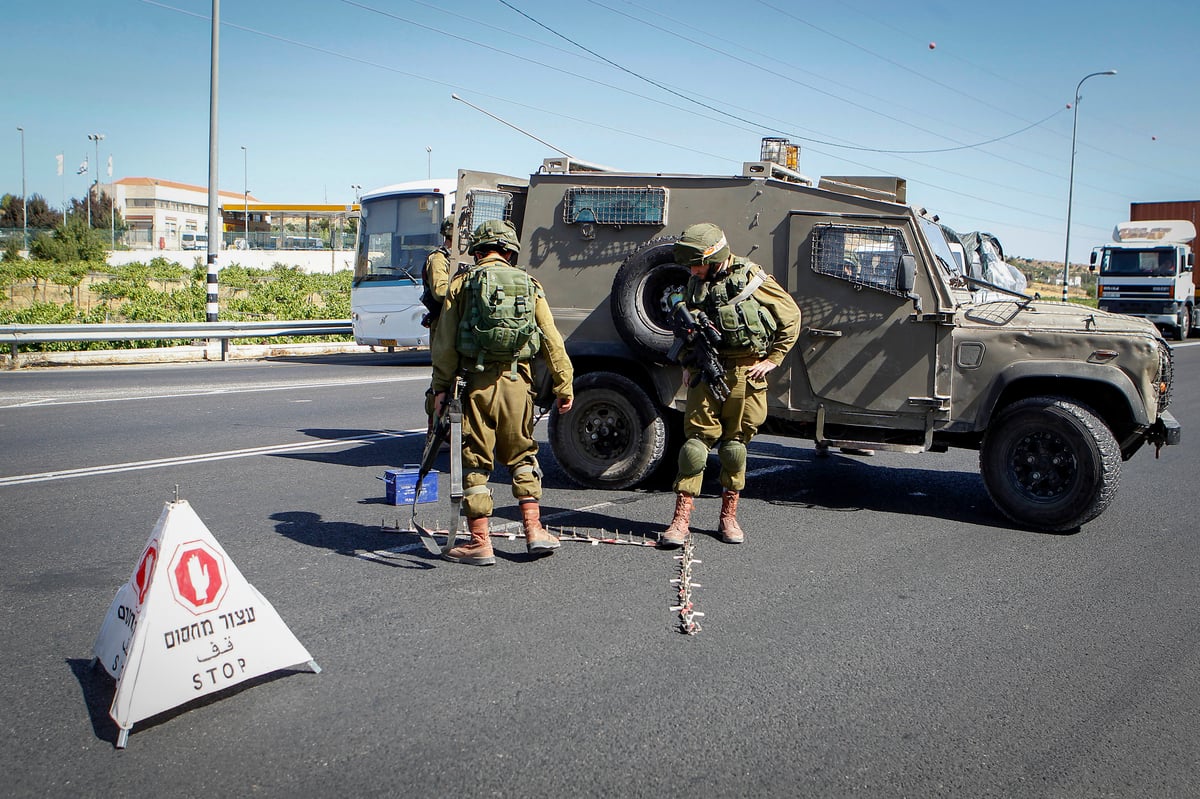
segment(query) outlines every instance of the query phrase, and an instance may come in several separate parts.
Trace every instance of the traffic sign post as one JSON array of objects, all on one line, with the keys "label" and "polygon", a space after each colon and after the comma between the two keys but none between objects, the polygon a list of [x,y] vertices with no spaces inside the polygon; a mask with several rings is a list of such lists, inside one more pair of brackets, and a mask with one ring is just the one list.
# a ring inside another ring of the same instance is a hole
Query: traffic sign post
[{"label": "traffic sign post", "polygon": [[167,503],[129,579],[118,591],[102,625],[93,650],[97,661],[118,681],[110,713],[120,730],[116,746],[124,749],[132,724],[206,695],[277,670],[305,665],[316,674],[321,670],[268,601],[247,581],[186,500]]}]

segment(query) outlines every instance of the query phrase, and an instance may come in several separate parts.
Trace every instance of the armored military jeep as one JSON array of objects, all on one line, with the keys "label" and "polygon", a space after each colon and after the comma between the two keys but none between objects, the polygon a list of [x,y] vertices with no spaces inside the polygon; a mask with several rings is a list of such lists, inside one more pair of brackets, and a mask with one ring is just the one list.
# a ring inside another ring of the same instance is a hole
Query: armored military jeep
[{"label": "armored military jeep", "polygon": [[1181,428],[1167,411],[1172,381],[1172,353],[1154,326],[1142,320],[1074,305],[1043,301],[985,284],[958,267],[943,230],[931,217],[906,205],[906,183],[900,178],[842,177],[813,181],[773,161],[751,161],[735,176],[636,174],[608,170],[564,157],[549,159],[527,179],[463,170],[458,175],[455,240],[462,254],[469,230],[487,218],[510,218],[521,234],[520,262],[543,284],[575,368],[575,406],[569,414],[551,416],[549,434],[554,454],[567,475],[585,487],[623,489],[643,483],[660,471],[672,474],[681,440],[685,392],[680,369],[666,361],[673,338],[667,295],[687,281],[688,271],[673,262],[673,236],[690,223],[709,220],[723,227],[733,251],[761,265],[793,295],[802,312],[801,338],[785,363],[770,375],[768,433],[806,439],[825,445],[916,453],[958,447],[978,450],[983,481],[996,506],[1017,524],[1046,531],[1072,530],[1101,514],[1116,495],[1122,464],[1148,442],[1158,447],[1179,442]]}]

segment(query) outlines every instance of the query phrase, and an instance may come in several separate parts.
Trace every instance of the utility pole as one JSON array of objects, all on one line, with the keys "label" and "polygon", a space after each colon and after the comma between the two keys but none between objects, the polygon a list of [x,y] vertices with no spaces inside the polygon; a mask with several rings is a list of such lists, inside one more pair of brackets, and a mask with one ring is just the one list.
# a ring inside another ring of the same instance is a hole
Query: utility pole
[{"label": "utility pole", "polygon": [[23,127],[17,127],[21,137],[21,157],[22,191],[23,223],[23,250],[28,251],[28,222],[27,199],[26,180],[25,157],[25,140]]},{"label": "utility pole", "polygon": [[[98,201],[99,189],[99,176],[100,164],[98,152],[99,141],[103,141],[106,135],[99,133],[88,134],[87,138],[95,143],[95,169],[94,184]],[[87,199],[88,209],[88,219],[89,227],[92,227],[92,217],[91,210],[92,202],[90,188]]]}]

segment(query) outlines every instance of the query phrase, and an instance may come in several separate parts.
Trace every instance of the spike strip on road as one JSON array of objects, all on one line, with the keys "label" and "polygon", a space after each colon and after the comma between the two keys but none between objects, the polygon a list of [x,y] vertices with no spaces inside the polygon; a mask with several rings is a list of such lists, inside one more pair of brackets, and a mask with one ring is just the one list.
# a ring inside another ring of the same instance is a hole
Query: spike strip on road
[{"label": "spike strip on road", "polygon": [[672,605],[670,609],[678,612],[680,621],[680,632],[687,635],[694,635],[702,629],[696,619],[705,616],[703,612],[696,611],[692,596],[692,589],[703,587],[692,580],[692,566],[703,562],[694,558],[694,540],[690,531],[686,537],[681,554],[674,557],[679,563],[679,577],[670,581],[675,585],[678,604]]}]

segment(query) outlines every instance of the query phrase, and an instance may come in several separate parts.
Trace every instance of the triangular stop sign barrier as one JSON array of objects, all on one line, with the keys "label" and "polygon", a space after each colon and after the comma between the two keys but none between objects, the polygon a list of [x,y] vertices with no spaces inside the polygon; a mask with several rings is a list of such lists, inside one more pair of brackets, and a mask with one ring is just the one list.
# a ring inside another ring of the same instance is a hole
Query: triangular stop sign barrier
[{"label": "triangular stop sign barrier", "polygon": [[305,665],[314,672],[321,671],[309,653],[288,628],[271,604],[250,584],[186,501],[167,502],[128,582],[120,588],[106,616],[94,647],[95,657],[118,682],[109,713],[120,729],[116,747],[124,748],[133,724],[169,709],[273,671]]}]

